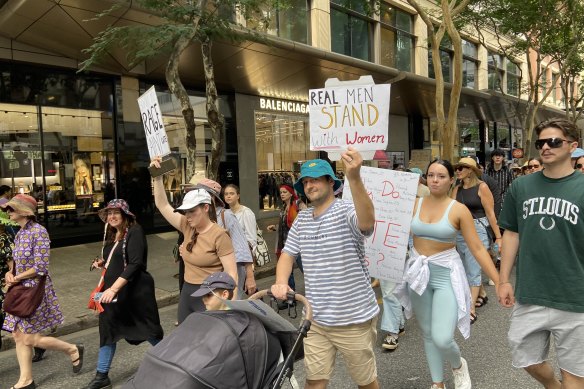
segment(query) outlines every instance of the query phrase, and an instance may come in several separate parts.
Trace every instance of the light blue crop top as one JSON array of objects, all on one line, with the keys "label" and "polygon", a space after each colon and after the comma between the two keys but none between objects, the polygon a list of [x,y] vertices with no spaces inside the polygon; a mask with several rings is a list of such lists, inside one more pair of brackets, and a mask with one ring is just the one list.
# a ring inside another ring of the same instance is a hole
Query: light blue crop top
[{"label": "light blue crop top", "polygon": [[444,243],[456,243],[456,237],[459,231],[453,227],[448,218],[449,212],[456,200],[452,200],[448,206],[441,219],[435,223],[428,223],[422,222],[419,218],[420,210],[422,206],[423,198],[419,198],[418,206],[411,224],[411,230],[412,234],[420,238],[431,240]]}]

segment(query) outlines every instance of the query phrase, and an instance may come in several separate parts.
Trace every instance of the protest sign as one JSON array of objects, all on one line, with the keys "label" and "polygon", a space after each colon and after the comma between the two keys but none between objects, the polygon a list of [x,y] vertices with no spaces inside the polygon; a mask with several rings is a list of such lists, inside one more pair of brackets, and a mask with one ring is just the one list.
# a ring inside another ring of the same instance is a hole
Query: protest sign
[{"label": "protest sign", "polygon": [[165,156],[170,154],[170,148],[166,132],[164,126],[161,113],[154,86],[153,86],[137,99],[140,109],[142,122],[146,136],[150,158],[152,159],[157,156]]},{"label": "protest sign", "polygon": [[[402,278],[408,243],[413,209],[416,196],[419,175],[406,172],[381,169],[369,167],[361,167],[361,177],[367,191],[374,204],[376,221],[373,234],[365,240],[366,256],[366,264],[372,277],[396,282],[400,282]],[[345,179],[343,198],[352,201],[352,197],[348,180]]]},{"label": "protest sign", "polygon": [[[357,150],[362,151],[364,158],[368,159],[363,151],[384,150],[388,143],[390,88],[389,84],[374,85],[372,78],[368,76],[355,81],[342,82],[335,79],[328,80],[325,88],[309,90],[310,150],[325,151],[337,155],[351,146]],[[337,160],[337,156],[330,159]]]}]

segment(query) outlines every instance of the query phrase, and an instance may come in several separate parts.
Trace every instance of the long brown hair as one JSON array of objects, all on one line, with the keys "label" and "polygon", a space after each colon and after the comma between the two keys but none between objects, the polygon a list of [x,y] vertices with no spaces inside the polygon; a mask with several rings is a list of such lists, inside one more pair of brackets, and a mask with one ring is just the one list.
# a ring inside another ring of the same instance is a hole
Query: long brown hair
[{"label": "long brown hair", "polygon": [[[134,218],[130,217],[120,210],[122,216],[122,220],[121,229],[125,235],[130,227],[136,223]],[[104,240],[106,244],[114,243],[117,233],[117,229],[108,224],[107,223],[107,228],[105,234]]]},{"label": "long brown hair", "polygon": [[[201,204],[194,208],[201,207],[205,207],[203,206],[208,205],[209,206],[208,211],[208,216],[212,223],[217,223],[217,217],[215,205],[212,203],[210,204]],[[191,239],[191,241],[187,244],[186,249],[189,253],[193,251],[192,250],[197,241],[198,236],[199,234],[198,230],[194,229]]]}]

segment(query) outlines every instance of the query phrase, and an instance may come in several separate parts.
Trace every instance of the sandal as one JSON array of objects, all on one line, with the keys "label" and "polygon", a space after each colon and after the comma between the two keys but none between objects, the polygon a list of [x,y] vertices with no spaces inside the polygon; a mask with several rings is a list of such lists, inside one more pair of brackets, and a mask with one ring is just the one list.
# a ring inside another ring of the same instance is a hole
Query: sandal
[{"label": "sandal", "polygon": [[[72,367],[73,373],[78,374],[81,370],[83,365],[84,345],[82,344],[76,344],[76,347],[79,355],[77,359],[72,361]],[[76,366],[75,363],[78,362]]]},{"label": "sandal", "polygon": [[486,296],[479,296],[476,301],[475,303],[475,307],[481,307],[487,304],[489,299],[488,300],[488,296],[484,295]]},{"label": "sandal", "polygon": [[474,313],[471,312],[470,315],[470,323],[471,325],[475,323],[478,318],[478,316]]}]

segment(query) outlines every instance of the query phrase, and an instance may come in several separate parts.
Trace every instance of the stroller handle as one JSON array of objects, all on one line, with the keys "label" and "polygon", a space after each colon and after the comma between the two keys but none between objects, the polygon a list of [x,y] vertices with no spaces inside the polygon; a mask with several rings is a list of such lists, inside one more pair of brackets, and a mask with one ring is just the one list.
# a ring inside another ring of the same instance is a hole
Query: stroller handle
[{"label": "stroller handle", "polygon": [[[287,295],[289,300],[295,300],[300,302],[304,305],[305,309],[305,319],[311,321],[312,319],[312,308],[306,297],[300,294],[291,292]],[[272,296],[270,289],[265,289],[257,292],[247,299],[254,300],[260,299],[268,295]]]}]

